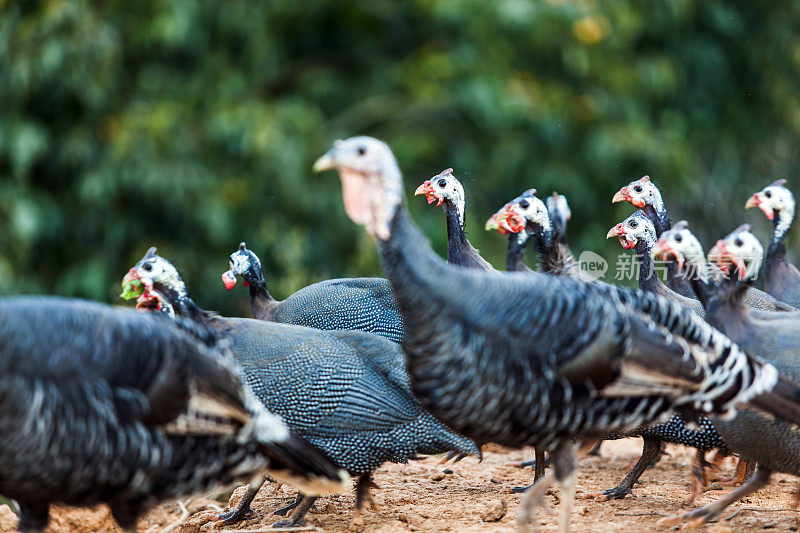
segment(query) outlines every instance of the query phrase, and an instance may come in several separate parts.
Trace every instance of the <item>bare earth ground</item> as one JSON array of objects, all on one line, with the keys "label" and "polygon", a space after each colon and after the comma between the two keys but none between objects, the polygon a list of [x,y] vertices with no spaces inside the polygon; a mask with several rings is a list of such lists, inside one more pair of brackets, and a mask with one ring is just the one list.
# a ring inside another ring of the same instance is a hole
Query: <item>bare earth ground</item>
[{"label": "bare earth ground", "polygon": [[[511,451],[489,446],[482,463],[470,458],[453,465],[441,465],[437,456],[406,465],[385,465],[376,473],[375,481],[381,488],[373,493],[380,510],[364,510],[362,525],[353,526],[353,493],[318,500],[316,507],[308,516],[308,525],[325,532],[377,532],[432,531],[513,533],[515,512],[521,495],[509,493],[511,487],[531,483],[533,470],[516,468],[513,462],[534,457],[532,450]],[[579,494],[572,517],[572,530],[576,532],[649,531],[671,531],[670,527],[657,524],[660,518],[690,509],[684,502],[687,497],[693,450],[671,445],[661,461],[643,475],[642,482],[634,488],[635,497],[608,502],[581,498],[580,494],[616,486],[641,453],[641,442],[638,438],[603,443],[602,457],[586,457],[579,467],[577,489]],[[704,526],[701,530],[710,533],[760,530],[797,531],[800,514],[785,510],[792,506],[796,480],[789,475],[775,475],[771,485],[746,501],[731,506],[723,515],[727,517],[740,510],[732,519]],[[159,505],[139,521],[137,532],[157,532],[173,524],[171,531],[179,533],[226,531],[212,528],[203,510],[212,505],[227,506],[226,494],[220,497],[224,503],[210,499],[194,498],[184,502],[190,515],[183,523],[175,523],[183,516],[177,502]],[[53,509],[48,533],[72,532],[118,531],[106,508],[101,506],[91,510],[64,508]],[[269,513],[293,499],[294,493],[289,487],[277,488],[274,484],[263,487],[253,505],[259,515],[235,526],[239,530],[257,530],[266,528],[278,519]],[[0,533],[14,531],[17,519],[6,506],[0,509]],[[508,511],[497,522],[486,522],[483,517],[488,507],[501,508],[505,502]],[[557,516],[540,512],[540,531],[556,531]],[[698,504],[706,504],[718,498],[721,490],[708,490]],[[243,488],[235,491],[229,502],[236,504],[243,493]],[[546,497],[553,506],[558,504],[558,490]],[[733,471],[733,458],[724,464],[725,474]]]}]

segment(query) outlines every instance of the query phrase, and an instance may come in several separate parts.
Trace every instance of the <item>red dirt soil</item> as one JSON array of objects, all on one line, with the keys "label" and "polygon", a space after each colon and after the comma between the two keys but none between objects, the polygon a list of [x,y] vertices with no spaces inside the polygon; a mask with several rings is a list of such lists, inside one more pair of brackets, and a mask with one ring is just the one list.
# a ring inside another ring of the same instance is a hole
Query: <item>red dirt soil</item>
[{"label": "red dirt soil", "polygon": [[[455,464],[442,465],[438,456],[404,465],[387,464],[377,471],[374,480],[381,488],[372,491],[380,510],[365,509],[360,522],[354,519],[352,493],[320,499],[307,517],[308,525],[324,532],[362,531],[366,533],[418,531],[515,533],[515,511],[522,495],[509,493],[512,487],[532,483],[533,470],[516,468],[515,462],[533,458],[533,450],[510,451],[489,445],[482,463],[470,458]],[[721,490],[708,490],[693,507],[685,503],[689,490],[693,450],[670,445],[661,461],[642,476],[641,483],[634,487],[634,497],[602,503],[580,495],[613,487],[623,478],[642,451],[639,438],[604,442],[601,457],[587,457],[582,460],[578,472],[578,496],[572,517],[572,532],[650,531],[663,532],[678,529],[657,523],[660,519],[710,502],[720,497]],[[175,533],[220,532],[235,530],[257,530],[267,528],[280,517],[271,516],[271,511],[293,500],[294,490],[269,484],[263,487],[253,504],[258,515],[227,529],[214,529],[209,518],[214,506],[226,508],[228,493],[222,493],[217,500],[195,497],[183,501],[190,515],[184,522],[175,523],[183,516],[177,502],[164,503],[154,508],[140,520],[136,531],[154,533],[172,525]],[[701,527],[700,531],[711,533],[760,530],[797,531],[800,514],[790,509],[793,503],[796,479],[787,475],[774,475],[769,487],[730,507],[722,516],[733,518]],[[57,507],[52,510],[48,533],[75,532],[120,532],[105,505],[92,509]],[[17,519],[6,506],[0,508],[0,533],[14,531]],[[539,515],[539,531],[551,532],[557,529],[557,515],[541,511]],[[236,505],[245,490],[240,487],[231,496],[229,505]],[[558,489],[547,495],[548,502],[557,508]],[[734,460],[729,458],[724,465],[725,474],[733,472]],[[493,523],[485,521],[499,516],[503,516]]]}]

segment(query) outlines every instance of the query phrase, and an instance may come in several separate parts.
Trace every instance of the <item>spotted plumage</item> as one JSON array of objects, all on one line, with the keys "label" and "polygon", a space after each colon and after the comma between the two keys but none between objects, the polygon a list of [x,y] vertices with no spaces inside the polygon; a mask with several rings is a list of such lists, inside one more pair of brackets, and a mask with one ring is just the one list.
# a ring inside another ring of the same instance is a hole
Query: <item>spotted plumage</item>
[{"label": "spotted plumage", "polygon": [[388,282],[380,278],[346,278],[329,280],[307,286],[281,301],[275,300],[267,290],[260,259],[241,242],[239,249],[230,255],[230,270],[223,275],[227,288],[232,288],[237,276],[241,276],[249,288],[251,309],[254,318],[327,330],[348,330],[368,332],[399,342],[402,337],[402,320]]}]

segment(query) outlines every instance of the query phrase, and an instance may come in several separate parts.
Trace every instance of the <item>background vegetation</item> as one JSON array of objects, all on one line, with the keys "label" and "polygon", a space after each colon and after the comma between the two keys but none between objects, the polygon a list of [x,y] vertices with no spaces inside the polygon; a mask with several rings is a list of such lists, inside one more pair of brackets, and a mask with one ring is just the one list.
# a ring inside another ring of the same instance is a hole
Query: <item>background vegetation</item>
[{"label": "background vegetation", "polygon": [[[769,228],[762,215],[742,210],[747,195],[778,177],[787,177],[796,192],[800,137],[800,2],[677,0],[652,2],[604,0],[496,0],[324,1],[142,0],[0,2],[0,294],[51,293],[114,301],[123,275],[151,244],[180,266],[199,304],[228,313],[247,313],[244,294],[226,295],[219,276],[241,239],[261,255],[272,291],[278,297],[326,277],[380,274],[373,243],[343,214],[337,178],[310,173],[311,163],[337,138],[363,133],[383,138],[393,147],[405,174],[407,192],[445,167],[453,166],[467,188],[470,238],[494,264],[501,266],[506,240],[482,230],[484,219],[527,187],[567,194],[574,214],[569,234],[573,247],[617,256],[618,244],[604,241],[606,229],[632,212],[628,206],[610,206],[611,195],[624,183],[647,173],[660,183],[674,220],[688,217],[707,244],[743,221],[752,221],[765,237]],[[443,216],[420,198],[408,198],[415,218],[443,253],[445,238]]]}]

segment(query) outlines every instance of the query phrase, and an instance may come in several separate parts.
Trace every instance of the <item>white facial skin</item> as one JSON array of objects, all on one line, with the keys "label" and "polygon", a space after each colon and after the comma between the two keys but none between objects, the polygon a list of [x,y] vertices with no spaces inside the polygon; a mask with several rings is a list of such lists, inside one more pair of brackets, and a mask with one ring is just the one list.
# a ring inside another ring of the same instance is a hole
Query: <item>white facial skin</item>
[{"label": "white facial skin", "polygon": [[790,190],[783,185],[783,181],[781,181],[766,187],[759,192],[753,195],[747,202],[746,207],[757,207],[763,211],[769,220],[773,220],[777,215],[777,223],[775,229],[776,234],[783,235],[788,231],[794,217],[795,209],[795,202],[794,197]]},{"label": "white facial skin", "polygon": [[655,228],[652,223],[641,211],[637,211],[615,227],[609,232],[608,236],[618,236],[623,247],[627,249],[633,248],[638,242],[642,242],[651,245],[655,244],[656,238]]},{"label": "white facial skin", "polygon": [[675,258],[680,269],[696,273],[700,279],[706,281],[708,277],[708,269],[701,243],[698,240],[688,228],[686,221],[680,221],[671,229],[663,233],[659,239],[653,252],[654,256],[671,256]]},{"label": "white facial skin", "polygon": [[432,191],[442,198],[448,200],[454,204],[458,212],[460,224],[463,226],[464,222],[464,216],[465,196],[462,184],[451,174],[446,175],[431,179],[430,184]]},{"label": "white facial skin", "polygon": [[524,218],[529,222],[538,225],[545,231],[551,229],[549,214],[545,205],[540,199],[532,194],[525,193],[512,202],[512,207],[515,212]]},{"label": "white facial skin", "polygon": [[709,260],[717,261],[724,272],[727,261],[739,266],[739,279],[755,279],[760,267],[763,256],[763,247],[755,236],[750,232],[749,228],[740,227],[735,230],[716,245],[709,253]]},{"label": "white facial skin", "polygon": [[648,175],[637,180],[633,181],[619,191],[615,196],[613,201],[628,201],[638,208],[643,208],[647,205],[652,206],[655,211],[661,211],[664,207],[660,192],[657,187],[653,184]]},{"label": "white facial skin", "polygon": [[136,267],[136,271],[140,278],[145,282],[149,282],[151,287],[153,283],[159,283],[164,286],[175,291],[179,294],[183,295],[186,291],[185,285],[173,265],[159,256],[143,259]]},{"label": "white facial skin", "polygon": [[251,266],[252,263],[259,267],[261,266],[260,261],[257,256],[250,256],[249,254],[237,251],[230,255],[230,267],[234,274],[240,275],[244,275]]},{"label": "white facial skin", "polygon": [[401,204],[403,195],[401,174],[390,148],[383,142],[371,137],[360,136],[334,142],[334,147],[316,161],[314,167],[315,171],[337,168],[342,182],[345,210],[353,222],[364,225],[369,233],[383,240],[388,240],[390,236],[389,224],[397,208]]}]

